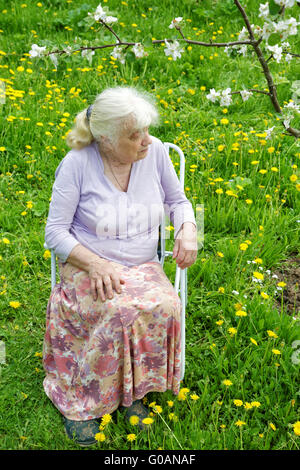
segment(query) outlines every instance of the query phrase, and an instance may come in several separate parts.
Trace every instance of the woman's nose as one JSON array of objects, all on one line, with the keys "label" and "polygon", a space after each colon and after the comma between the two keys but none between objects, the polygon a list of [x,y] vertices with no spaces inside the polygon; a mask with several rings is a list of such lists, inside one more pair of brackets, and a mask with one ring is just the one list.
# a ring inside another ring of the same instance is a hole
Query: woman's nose
[{"label": "woman's nose", "polygon": [[142,142],[142,145],[145,147],[151,144],[152,142],[152,140],[151,139],[148,131],[147,130],[144,134]]}]

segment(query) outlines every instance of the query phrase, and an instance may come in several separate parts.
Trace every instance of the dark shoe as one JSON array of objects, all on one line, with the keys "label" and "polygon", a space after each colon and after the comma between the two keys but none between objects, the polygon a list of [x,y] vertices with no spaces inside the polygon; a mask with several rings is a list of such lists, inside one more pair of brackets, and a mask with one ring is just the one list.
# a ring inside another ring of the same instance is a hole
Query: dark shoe
[{"label": "dark shoe", "polygon": [[126,418],[128,422],[131,416],[138,416],[139,420],[138,424],[137,424],[140,429],[143,430],[147,427],[146,426],[142,421],[143,419],[147,418],[149,414],[149,410],[143,406],[141,400],[137,400],[133,402],[131,406],[127,408],[123,406],[123,409],[126,409]]},{"label": "dark shoe", "polygon": [[75,440],[75,442],[81,446],[87,446],[92,445],[96,443],[95,434],[99,433],[99,423],[94,419],[86,421],[78,421],[70,420],[64,417],[63,418],[65,427],[65,431],[67,435],[70,439]]}]

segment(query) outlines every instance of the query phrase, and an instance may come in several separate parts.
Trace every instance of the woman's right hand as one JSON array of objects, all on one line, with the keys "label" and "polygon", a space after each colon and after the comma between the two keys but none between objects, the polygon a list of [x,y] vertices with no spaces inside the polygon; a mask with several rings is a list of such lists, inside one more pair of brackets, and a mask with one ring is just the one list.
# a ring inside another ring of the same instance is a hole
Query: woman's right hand
[{"label": "woman's right hand", "polygon": [[110,261],[104,259],[99,258],[99,259],[90,261],[88,272],[91,283],[91,292],[94,300],[97,301],[98,295],[103,303],[107,298],[112,299],[113,297],[113,289],[118,293],[122,292],[121,284],[125,284],[125,281],[117,272],[110,262]]}]

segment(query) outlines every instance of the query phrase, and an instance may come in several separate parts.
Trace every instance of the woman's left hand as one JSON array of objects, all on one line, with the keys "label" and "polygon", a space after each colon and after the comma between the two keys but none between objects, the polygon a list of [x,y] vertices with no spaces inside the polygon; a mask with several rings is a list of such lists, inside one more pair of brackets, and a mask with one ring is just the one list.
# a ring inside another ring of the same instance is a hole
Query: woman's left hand
[{"label": "woman's left hand", "polygon": [[197,231],[196,227],[193,223],[189,222],[185,222],[178,233],[175,242],[173,250],[173,259],[176,259],[176,262],[180,269],[184,269],[192,265],[196,261],[197,257]]}]

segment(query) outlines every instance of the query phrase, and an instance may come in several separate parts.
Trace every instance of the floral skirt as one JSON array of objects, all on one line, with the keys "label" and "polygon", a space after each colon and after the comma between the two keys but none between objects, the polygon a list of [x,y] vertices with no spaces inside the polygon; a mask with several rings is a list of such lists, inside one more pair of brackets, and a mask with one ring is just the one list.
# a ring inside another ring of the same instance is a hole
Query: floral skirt
[{"label": "floral skirt", "polygon": [[114,297],[103,302],[99,299],[94,301],[90,292],[90,281],[86,272],[75,267],[69,263],[59,263],[60,281],[53,289],[48,303],[43,352],[43,363],[46,374],[43,384],[45,392],[51,401],[66,418],[73,420],[86,420],[98,418],[107,413],[111,413],[121,405],[129,408],[134,400],[141,399],[150,391],[165,392],[168,388],[177,396],[180,386],[180,370],[181,336],[180,327],[181,301],[159,263],[151,261],[131,268],[111,261],[115,268],[125,280],[120,295],[114,291]]}]

